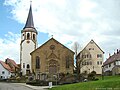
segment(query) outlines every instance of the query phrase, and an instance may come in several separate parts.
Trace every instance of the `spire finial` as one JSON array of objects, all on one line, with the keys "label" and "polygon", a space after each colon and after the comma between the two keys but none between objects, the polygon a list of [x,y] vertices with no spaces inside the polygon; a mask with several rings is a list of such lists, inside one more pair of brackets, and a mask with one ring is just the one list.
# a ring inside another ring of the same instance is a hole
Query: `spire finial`
[{"label": "spire finial", "polygon": [[50,36],[53,38],[53,35]]},{"label": "spire finial", "polygon": [[32,4],[32,0],[30,0],[30,4]]}]

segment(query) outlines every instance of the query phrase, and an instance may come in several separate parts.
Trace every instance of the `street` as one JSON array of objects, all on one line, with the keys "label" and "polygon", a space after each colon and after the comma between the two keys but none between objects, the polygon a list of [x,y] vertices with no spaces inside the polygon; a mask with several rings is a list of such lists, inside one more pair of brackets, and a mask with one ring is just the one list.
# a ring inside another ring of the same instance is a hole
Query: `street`
[{"label": "street", "polygon": [[31,88],[30,88],[24,85],[22,85],[18,83],[6,83],[0,82],[0,90],[36,90]]}]

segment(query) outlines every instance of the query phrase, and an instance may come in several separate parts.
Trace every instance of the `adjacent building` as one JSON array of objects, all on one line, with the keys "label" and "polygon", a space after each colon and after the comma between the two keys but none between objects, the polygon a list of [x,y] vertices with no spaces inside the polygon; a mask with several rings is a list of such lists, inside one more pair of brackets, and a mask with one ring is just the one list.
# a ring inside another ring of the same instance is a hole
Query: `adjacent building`
[{"label": "adjacent building", "polygon": [[102,49],[92,40],[85,46],[85,48],[81,51],[80,52],[77,56],[76,59],[77,59],[76,64],[78,68],[80,73],[84,73],[88,74],[92,72],[93,71],[95,71],[97,75],[98,74],[102,74],[102,68],[104,56],[104,53]]},{"label": "adjacent building", "polygon": [[18,76],[20,71],[20,67],[19,67],[17,63],[16,65],[16,62],[14,60],[7,58],[5,61],[6,64],[9,65],[10,69],[11,67],[12,75],[14,76]]},{"label": "adjacent building", "polygon": [[13,76],[16,76],[17,75],[19,70],[19,66],[16,64],[14,60],[7,58],[5,62],[1,61],[0,62],[0,79],[7,79]]},{"label": "adjacent building", "polygon": [[10,66],[5,63],[6,62],[0,61],[0,79],[7,79],[11,77],[12,73]]},{"label": "adjacent building", "polygon": [[120,74],[120,50],[117,50],[117,53],[115,53],[111,56],[110,54],[109,57],[104,63],[103,66],[104,75],[116,75]]},{"label": "adjacent building", "polygon": [[35,74],[37,80],[40,76],[41,78],[39,79],[45,79],[46,77],[48,78],[54,75],[63,74],[61,73],[66,74],[73,74],[74,64],[74,52],[72,51],[68,48],[63,45],[59,42],[53,38],[50,39],[46,42],[31,53],[31,58],[32,70]]}]

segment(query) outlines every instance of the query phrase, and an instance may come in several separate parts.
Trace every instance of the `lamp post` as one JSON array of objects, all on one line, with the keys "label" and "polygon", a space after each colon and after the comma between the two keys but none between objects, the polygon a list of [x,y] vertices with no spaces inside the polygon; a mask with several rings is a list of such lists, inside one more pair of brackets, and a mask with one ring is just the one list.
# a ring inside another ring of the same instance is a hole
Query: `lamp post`
[{"label": "lamp post", "polygon": [[93,67],[93,72],[94,70],[94,65]]},{"label": "lamp post", "polygon": [[103,65],[102,68],[102,80],[104,80],[104,76]]}]

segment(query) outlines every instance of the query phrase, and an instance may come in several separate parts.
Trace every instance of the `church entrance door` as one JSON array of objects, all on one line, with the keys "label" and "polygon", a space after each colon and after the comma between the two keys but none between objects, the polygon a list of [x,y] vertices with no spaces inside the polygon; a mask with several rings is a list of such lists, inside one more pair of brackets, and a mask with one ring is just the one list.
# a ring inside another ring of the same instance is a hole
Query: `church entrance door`
[{"label": "church entrance door", "polygon": [[57,61],[55,60],[50,60],[49,63],[49,74],[57,74]]}]

